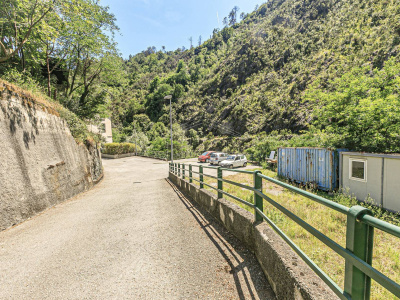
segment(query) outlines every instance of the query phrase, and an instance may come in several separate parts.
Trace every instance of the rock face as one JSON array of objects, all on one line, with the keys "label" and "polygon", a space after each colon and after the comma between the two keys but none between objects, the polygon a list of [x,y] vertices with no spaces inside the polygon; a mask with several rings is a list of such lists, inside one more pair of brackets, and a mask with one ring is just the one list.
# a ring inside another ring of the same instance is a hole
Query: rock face
[{"label": "rock face", "polygon": [[103,174],[100,151],[95,144],[78,145],[73,138],[66,122],[57,115],[54,110],[42,104],[33,102],[24,96],[11,90],[6,85],[0,85],[0,230],[19,223],[36,214],[79,193],[89,189],[102,178]]}]

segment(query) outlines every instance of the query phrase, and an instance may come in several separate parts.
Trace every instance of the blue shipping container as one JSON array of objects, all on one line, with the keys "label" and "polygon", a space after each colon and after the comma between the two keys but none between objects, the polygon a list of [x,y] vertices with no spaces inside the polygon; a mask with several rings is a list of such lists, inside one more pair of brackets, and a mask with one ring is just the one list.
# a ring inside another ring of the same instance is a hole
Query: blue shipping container
[{"label": "blue shipping container", "polygon": [[278,148],[278,175],[282,176],[301,184],[312,184],[317,188],[322,190],[331,191],[338,188],[339,157],[338,153],[344,150],[335,150],[324,148]]}]

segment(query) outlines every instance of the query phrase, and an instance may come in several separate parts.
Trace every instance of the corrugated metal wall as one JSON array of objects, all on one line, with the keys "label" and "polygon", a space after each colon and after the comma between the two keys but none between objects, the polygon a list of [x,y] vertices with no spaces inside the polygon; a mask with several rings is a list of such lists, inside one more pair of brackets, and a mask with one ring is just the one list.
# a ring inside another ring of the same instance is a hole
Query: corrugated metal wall
[{"label": "corrugated metal wall", "polygon": [[311,183],[316,185],[317,188],[324,190],[332,190],[338,188],[338,155],[336,150],[334,150],[323,148],[278,148],[278,175],[279,175],[303,184]]}]

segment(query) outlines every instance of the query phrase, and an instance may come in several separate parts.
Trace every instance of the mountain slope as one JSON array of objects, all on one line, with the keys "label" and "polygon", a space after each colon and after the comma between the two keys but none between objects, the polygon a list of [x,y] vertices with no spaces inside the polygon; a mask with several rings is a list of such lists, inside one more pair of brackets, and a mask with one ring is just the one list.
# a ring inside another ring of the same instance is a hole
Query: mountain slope
[{"label": "mountain slope", "polygon": [[356,67],[368,66],[371,71],[376,68],[380,69],[391,56],[399,60],[400,26],[400,2],[392,0],[348,1],[326,0],[274,0],[262,5],[258,10],[246,16],[241,22],[220,31],[215,30],[211,38],[198,47],[183,51],[179,49],[173,52],[157,51],[151,48],[131,58],[125,63],[131,78],[131,86],[125,93],[134,99],[129,109],[118,117],[127,126],[133,119],[129,115],[146,113],[153,122],[160,121],[168,124],[168,107],[164,105],[163,98],[166,94],[175,94],[174,119],[187,128],[192,127],[204,134],[208,132],[218,135],[236,135],[246,133],[253,134],[275,130],[288,129],[295,132],[306,129],[313,117],[312,113],[316,104],[304,101],[305,90],[317,82],[320,88],[330,90],[330,82]]}]

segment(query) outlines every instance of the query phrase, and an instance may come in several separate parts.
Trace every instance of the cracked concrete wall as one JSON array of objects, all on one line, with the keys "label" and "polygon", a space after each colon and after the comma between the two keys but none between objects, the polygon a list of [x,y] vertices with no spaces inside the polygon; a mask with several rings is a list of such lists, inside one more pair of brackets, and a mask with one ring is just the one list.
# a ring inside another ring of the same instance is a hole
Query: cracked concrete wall
[{"label": "cracked concrete wall", "polygon": [[72,136],[66,122],[56,115],[51,113],[42,105],[38,105],[3,87],[0,91],[0,224],[0,231],[21,222],[36,214],[81,192],[88,190],[101,178],[103,174],[100,151],[95,146],[78,145]]}]

